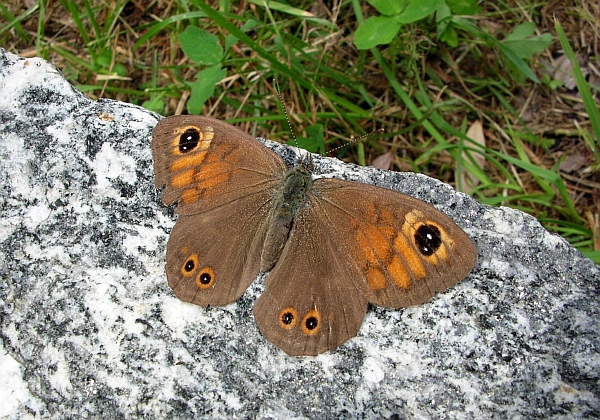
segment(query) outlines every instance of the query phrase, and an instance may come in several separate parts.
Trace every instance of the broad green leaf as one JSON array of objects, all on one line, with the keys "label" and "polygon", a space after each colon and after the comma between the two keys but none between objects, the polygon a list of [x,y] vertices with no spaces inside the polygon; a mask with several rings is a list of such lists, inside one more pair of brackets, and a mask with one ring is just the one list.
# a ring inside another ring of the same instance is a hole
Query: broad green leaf
[{"label": "broad green leaf", "polygon": [[518,57],[525,59],[531,58],[534,55],[547,49],[550,45],[552,41],[551,35],[547,33],[539,36],[533,36],[536,27],[534,23],[530,22],[526,22],[514,28],[514,30],[501,42],[507,47],[513,51]]},{"label": "broad green leaf", "polygon": [[436,10],[437,35],[440,40],[448,45],[453,48],[458,46],[458,36],[452,24],[452,17],[451,10],[445,3]]},{"label": "broad green leaf", "polygon": [[189,26],[179,35],[179,39],[182,50],[190,59],[197,63],[207,65],[213,65],[219,63],[223,56],[223,50],[218,37],[194,26]]},{"label": "broad green leaf", "polygon": [[377,11],[383,15],[389,16],[396,15],[402,12],[402,11],[406,6],[406,0],[367,0],[373,7],[377,9]]},{"label": "broad green leaf", "polygon": [[196,115],[200,113],[205,102],[209,98],[214,94],[216,84],[220,82],[226,75],[226,71],[219,65],[214,65],[216,66],[209,67],[201,71],[197,75],[197,81],[189,84],[191,88],[191,94],[187,104],[188,111],[192,114]]},{"label": "broad green leaf", "polygon": [[505,37],[504,42],[508,41],[523,40],[528,37],[532,35],[535,31],[536,25],[532,22],[526,22],[515,27],[511,33]]},{"label": "broad green leaf", "polygon": [[453,26],[449,25],[448,25],[444,31],[443,31],[439,37],[441,41],[446,43],[449,47],[456,48],[459,44],[458,34],[456,32]]},{"label": "broad green leaf", "polygon": [[524,40],[514,41],[503,41],[503,43],[506,47],[510,49],[519,57],[525,59],[531,58],[531,57],[540,52],[545,51],[549,47],[552,42],[552,36],[547,33],[539,36]]},{"label": "broad green leaf", "polygon": [[161,114],[163,114],[165,109],[165,104],[161,96],[155,95],[157,96],[155,96],[149,100],[145,101],[142,103],[142,107],[143,107],[151,111]]},{"label": "broad green leaf", "polygon": [[355,33],[354,42],[358,49],[362,50],[369,49],[378,45],[390,43],[397,33],[401,25],[401,23],[397,21],[397,17],[377,16],[368,19],[361,24]]},{"label": "broad green leaf", "polygon": [[396,16],[396,21],[402,24],[412,23],[422,19],[430,15],[440,7],[444,5],[444,0],[427,0],[425,1],[413,0],[408,3],[407,8],[399,15]]}]

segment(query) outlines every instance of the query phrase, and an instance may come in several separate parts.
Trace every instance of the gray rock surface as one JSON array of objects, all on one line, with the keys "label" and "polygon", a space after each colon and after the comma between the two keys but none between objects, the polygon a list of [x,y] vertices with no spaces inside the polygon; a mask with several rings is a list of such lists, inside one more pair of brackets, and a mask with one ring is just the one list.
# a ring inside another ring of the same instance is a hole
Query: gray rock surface
[{"label": "gray rock surface", "polygon": [[[239,301],[226,307],[205,309],[178,301],[168,287],[164,273],[165,245],[174,220],[173,212],[162,205],[154,187],[150,144],[151,130],[160,117],[137,106],[108,100],[92,101],[67,83],[55,67],[40,59],[24,59],[0,50],[0,417],[181,417],[338,418],[342,417],[431,418],[600,417],[600,314],[599,306],[600,268],[559,237],[544,230],[535,219],[517,210],[484,206],[432,178],[408,173],[393,173],[348,165],[326,158],[316,160],[317,171],[394,188],[431,203],[455,219],[474,239],[479,249],[479,263],[466,280],[421,306],[398,310],[371,308],[358,335],[334,352],[310,358],[290,358],[261,336],[253,320],[251,308],[263,285],[260,278]],[[276,144],[275,148],[291,157],[292,149]]]}]

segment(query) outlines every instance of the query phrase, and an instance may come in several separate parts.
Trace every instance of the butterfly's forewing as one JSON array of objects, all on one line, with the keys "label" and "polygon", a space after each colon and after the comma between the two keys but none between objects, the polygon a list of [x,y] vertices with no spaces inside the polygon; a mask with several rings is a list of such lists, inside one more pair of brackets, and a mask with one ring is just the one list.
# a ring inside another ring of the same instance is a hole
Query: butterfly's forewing
[{"label": "butterfly's forewing", "polygon": [[169,284],[180,299],[204,306],[216,306],[233,302],[243,293],[259,272],[261,250],[266,232],[266,225],[272,204],[273,189],[280,185],[287,168],[280,158],[249,135],[221,121],[199,116],[181,116],[163,119],[153,130],[153,152],[156,187],[164,188],[162,199],[166,205],[177,203],[176,211],[180,216],[173,229],[168,243],[166,272]]},{"label": "butterfly's forewing", "polygon": [[211,118],[199,116],[177,116],[164,119],[154,128],[152,145],[156,188],[163,188],[162,199],[166,205],[177,204],[177,214],[195,214],[270,189],[280,184],[287,170],[286,166],[282,159],[248,134],[224,122]]},{"label": "butterfly's forewing", "polygon": [[477,249],[469,236],[451,219],[427,203],[394,191],[370,185],[333,179],[321,179],[314,182],[313,190],[318,199],[319,205],[313,207],[325,225],[325,229],[332,238],[347,264],[352,267],[368,301],[378,305],[390,307],[403,307],[420,304],[462,280],[467,276],[477,261]]}]

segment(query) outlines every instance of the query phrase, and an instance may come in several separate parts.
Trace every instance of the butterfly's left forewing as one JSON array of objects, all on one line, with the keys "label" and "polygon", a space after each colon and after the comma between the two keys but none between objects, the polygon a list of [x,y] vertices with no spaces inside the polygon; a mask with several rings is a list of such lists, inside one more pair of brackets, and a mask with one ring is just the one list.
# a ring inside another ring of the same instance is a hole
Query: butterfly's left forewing
[{"label": "butterfly's left forewing", "polygon": [[269,190],[280,184],[287,170],[286,166],[282,159],[251,136],[232,126],[216,119],[199,116],[177,116],[164,119],[154,128],[152,145],[156,188],[163,188],[162,199],[166,205],[177,203],[176,213],[181,214],[193,214],[202,212],[265,190]]}]

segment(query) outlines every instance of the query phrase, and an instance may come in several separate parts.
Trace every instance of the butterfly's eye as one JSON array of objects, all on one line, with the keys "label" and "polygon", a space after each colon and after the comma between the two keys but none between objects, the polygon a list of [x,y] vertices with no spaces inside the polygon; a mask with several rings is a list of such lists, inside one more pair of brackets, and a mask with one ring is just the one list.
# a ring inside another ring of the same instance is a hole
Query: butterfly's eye
[{"label": "butterfly's eye", "polygon": [[215,274],[212,268],[208,267],[205,267],[201,269],[196,278],[196,286],[201,289],[206,289],[214,285],[215,279]]},{"label": "butterfly's eye", "polygon": [[438,227],[434,225],[428,224],[430,225],[422,224],[416,231],[414,235],[415,242],[420,252],[425,256],[429,256],[436,252],[440,246],[442,242],[441,233]]},{"label": "butterfly's eye", "polygon": [[183,154],[189,153],[197,147],[201,136],[198,130],[194,128],[189,128],[179,137],[179,152]]},{"label": "butterfly's eye", "polygon": [[311,336],[318,333],[320,329],[321,325],[321,313],[316,310],[310,310],[304,317],[302,321],[302,332],[306,335]]},{"label": "butterfly's eye", "polygon": [[296,326],[298,322],[298,314],[295,309],[291,307],[287,307],[280,312],[279,319],[279,323],[282,328],[286,330],[290,330]]}]

